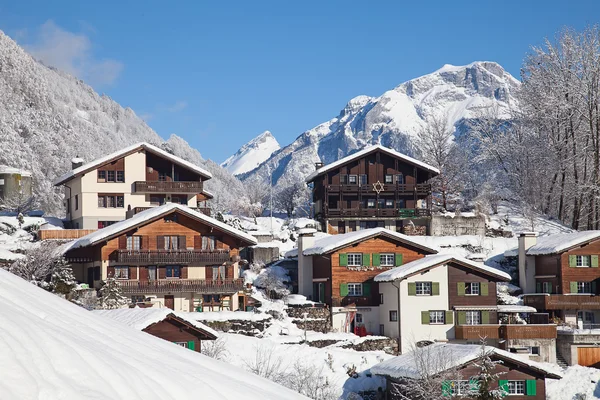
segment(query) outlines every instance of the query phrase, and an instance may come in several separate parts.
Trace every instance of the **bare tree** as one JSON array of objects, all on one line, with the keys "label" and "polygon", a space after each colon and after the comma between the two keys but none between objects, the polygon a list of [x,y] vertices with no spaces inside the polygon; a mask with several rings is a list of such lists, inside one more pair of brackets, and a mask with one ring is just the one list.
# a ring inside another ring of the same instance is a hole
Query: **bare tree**
[{"label": "bare tree", "polygon": [[201,350],[202,354],[215,359],[223,361],[227,361],[229,357],[229,352],[227,349],[227,345],[226,340],[224,336],[219,336],[217,339],[209,341],[203,341]]},{"label": "bare tree", "polygon": [[306,187],[303,183],[298,182],[283,188],[274,195],[274,205],[287,214],[288,218],[293,216],[296,210],[308,201],[308,191]]},{"label": "bare tree", "polygon": [[35,210],[39,205],[37,198],[33,195],[28,195],[20,191],[12,194],[0,200],[0,210],[6,211],[13,212],[18,214],[25,213]]},{"label": "bare tree", "polygon": [[44,289],[51,290],[51,278],[56,265],[63,265],[63,260],[61,255],[55,255],[56,245],[50,244],[46,242],[42,242],[37,246],[35,246],[26,251],[25,257],[17,260],[8,267],[8,271]]}]

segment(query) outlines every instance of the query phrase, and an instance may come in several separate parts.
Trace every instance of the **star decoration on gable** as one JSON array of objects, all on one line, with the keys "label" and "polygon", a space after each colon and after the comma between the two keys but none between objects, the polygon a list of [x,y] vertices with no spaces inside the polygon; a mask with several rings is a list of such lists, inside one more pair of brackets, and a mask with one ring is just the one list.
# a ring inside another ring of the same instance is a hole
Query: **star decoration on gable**
[{"label": "star decoration on gable", "polygon": [[380,194],[380,192],[384,191],[384,185],[379,181],[377,181],[377,182],[373,184],[373,191],[374,191],[378,194]]}]

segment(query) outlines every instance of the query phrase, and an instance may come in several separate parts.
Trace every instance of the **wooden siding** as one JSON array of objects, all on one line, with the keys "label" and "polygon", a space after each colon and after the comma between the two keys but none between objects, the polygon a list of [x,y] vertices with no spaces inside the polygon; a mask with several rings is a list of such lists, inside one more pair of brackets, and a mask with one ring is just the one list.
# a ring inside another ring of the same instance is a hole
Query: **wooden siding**
[{"label": "wooden siding", "polygon": [[509,325],[487,324],[485,325],[459,325],[455,326],[455,338],[461,340],[480,340],[481,338],[494,339],[504,339],[508,340],[515,339],[556,339],[557,335],[556,325],[517,325],[519,324]]},{"label": "wooden siding", "polygon": [[185,342],[194,341],[195,352],[201,352],[201,339],[205,339],[187,327],[174,321],[169,319],[165,319],[146,328],[143,331],[152,335],[171,342]]},{"label": "wooden siding", "polygon": [[600,347],[578,347],[577,350],[578,360],[577,364],[583,366],[598,368],[600,368]]},{"label": "wooden siding", "polygon": [[[477,271],[451,263],[448,267],[448,283],[449,303],[450,309],[456,306],[496,306],[497,302],[496,293],[496,282],[486,275]],[[476,296],[468,295],[458,296],[458,282],[471,282],[488,283],[488,295],[484,296],[480,295]],[[490,320],[493,314],[490,311]]]},{"label": "wooden siding", "polygon": [[95,229],[54,229],[52,230],[38,230],[38,236],[39,240],[60,240],[77,239],[87,235],[96,231]]},{"label": "wooden siding", "polygon": [[548,310],[600,310],[600,296],[586,295],[567,295],[559,294],[545,295],[541,294],[539,295],[525,295],[523,298],[524,304],[535,308],[539,311]]},{"label": "wooden siding", "polygon": [[[585,282],[590,282],[600,278],[600,267],[596,268],[585,268],[569,267],[569,255],[600,255],[600,240],[596,240],[582,247],[560,254],[561,268],[561,293],[570,293],[570,282],[574,282],[578,281]],[[537,264],[537,258],[536,260],[536,266]]]}]

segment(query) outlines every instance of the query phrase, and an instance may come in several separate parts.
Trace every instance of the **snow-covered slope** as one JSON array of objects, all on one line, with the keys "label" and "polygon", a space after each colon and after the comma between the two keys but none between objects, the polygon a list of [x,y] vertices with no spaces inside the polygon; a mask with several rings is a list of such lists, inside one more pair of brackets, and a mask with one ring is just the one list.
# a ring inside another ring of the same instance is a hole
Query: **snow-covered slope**
[{"label": "snow-covered slope", "polygon": [[[55,191],[51,183],[55,178],[67,172],[71,167],[70,160],[77,155],[87,162],[137,142],[150,142],[210,171],[214,178],[207,182],[207,189],[216,193],[227,193],[232,200],[242,194],[242,184],[216,164],[202,158],[199,152],[178,136],[172,135],[166,142],[129,108],[124,108],[105,95],[98,95],[93,89],[74,77],[43,65],[35,60],[0,30],[0,142],[2,146],[0,153],[0,164],[27,169],[33,172],[34,188],[44,210],[56,214],[63,213],[62,193]],[[226,199],[214,199],[218,202]]]},{"label": "snow-covered slope", "polygon": [[241,147],[236,153],[225,160],[221,165],[224,168],[234,175],[239,175],[251,171],[257,167],[263,162],[270,158],[273,153],[280,149],[280,145],[270,131],[265,131]]},{"label": "snow-covered slope", "polygon": [[506,116],[508,109],[517,103],[512,94],[520,83],[498,64],[493,62],[475,62],[465,66],[453,66],[447,65],[432,73],[406,82],[378,97],[359,96],[349,101],[338,116],[303,133],[292,143],[274,154],[258,168],[242,176],[242,179],[266,179],[269,169],[274,171],[274,179],[279,187],[301,180],[314,171],[314,162],[330,163],[370,144],[382,144],[409,155],[419,156],[413,141],[428,116],[447,116],[448,127],[454,126],[458,134],[466,129],[466,120],[477,116],[477,110],[490,105],[497,106],[500,115]]},{"label": "snow-covered slope", "polygon": [[0,268],[0,397],[4,399],[59,399],[63,400],[98,399],[150,400],[185,399],[237,400],[242,399],[270,400],[306,398],[281,386],[235,367],[207,357],[88,311],[34,286]]}]

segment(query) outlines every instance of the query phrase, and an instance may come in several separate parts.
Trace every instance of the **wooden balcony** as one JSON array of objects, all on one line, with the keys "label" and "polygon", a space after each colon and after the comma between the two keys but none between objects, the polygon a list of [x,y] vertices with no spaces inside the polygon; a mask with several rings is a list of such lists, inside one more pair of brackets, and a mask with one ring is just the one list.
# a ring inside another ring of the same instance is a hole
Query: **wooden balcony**
[{"label": "wooden balcony", "polygon": [[362,217],[366,218],[370,217],[393,218],[412,218],[431,217],[431,211],[427,209],[410,209],[402,208],[404,209],[386,208],[363,208],[341,209],[336,209],[326,208],[324,214],[326,218]]},{"label": "wooden balcony", "polygon": [[212,294],[227,293],[234,293],[244,289],[244,279],[238,279],[211,280],[201,279],[161,279],[159,280],[142,281],[134,280],[121,280],[119,281],[124,293],[130,294],[134,293],[145,294],[181,292],[210,293]]},{"label": "wooden balcony", "polygon": [[538,311],[551,310],[600,310],[600,296],[588,294],[528,294],[530,295],[523,295],[524,305],[535,307]]},{"label": "wooden balcony", "polygon": [[493,339],[555,339],[557,335],[556,325],[551,324],[543,325],[529,324],[525,325],[519,324],[500,325],[496,324],[488,325],[457,325],[455,328],[455,335],[456,339],[467,340],[478,340],[482,338]]},{"label": "wooden balcony", "polygon": [[187,264],[198,263],[221,264],[230,260],[230,249],[208,250],[188,250],[184,249],[178,250],[129,250],[119,249],[114,252],[112,258],[120,263],[131,264]]},{"label": "wooden balcony", "polygon": [[186,193],[197,194],[203,192],[203,182],[199,181],[136,181],[133,185],[133,191],[136,193]]},{"label": "wooden balcony", "polygon": [[[393,193],[406,194],[414,194],[415,192],[418,194],[427,195],[431,193],[431,184],[383,184],[383,188],[382,193],[389,194]],[[357,184],[349,184],[327,185],[326,187],[328,192],[339,193],[337,192],[352,193],[374,193],[373,183],[361,185]]]},{"label": "wooden balcony", "polygon": [[[127,212],[127,218],[132,218],[130,217],[136,214],[154,207],[135,207],[128,211]],[[199,207],[195,208],[191,208],[193,209],[204,214],[208,216],[211,216],[211,209],[208,207]]]}]

